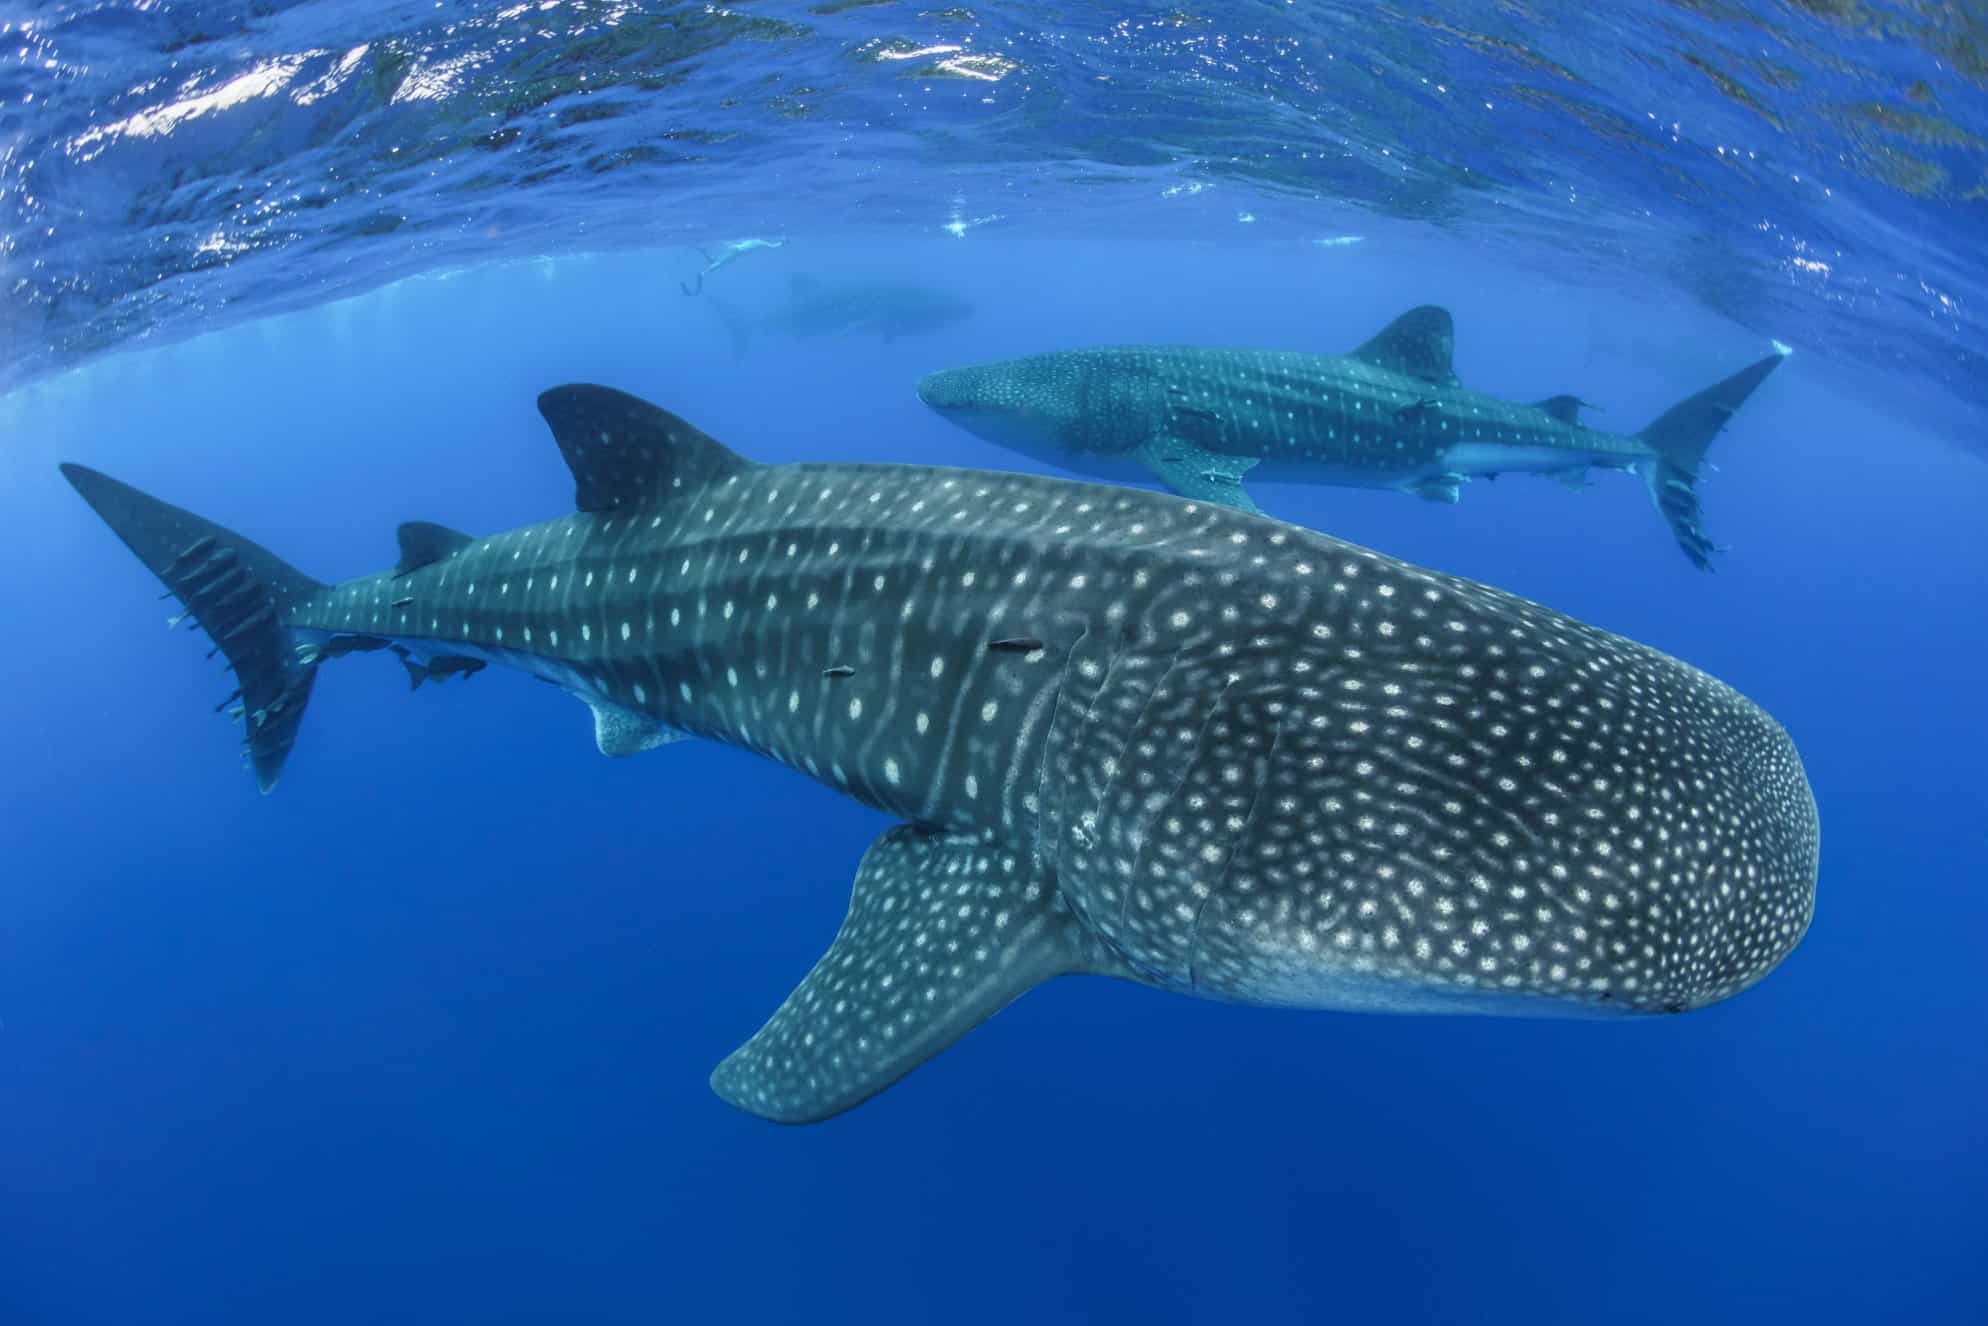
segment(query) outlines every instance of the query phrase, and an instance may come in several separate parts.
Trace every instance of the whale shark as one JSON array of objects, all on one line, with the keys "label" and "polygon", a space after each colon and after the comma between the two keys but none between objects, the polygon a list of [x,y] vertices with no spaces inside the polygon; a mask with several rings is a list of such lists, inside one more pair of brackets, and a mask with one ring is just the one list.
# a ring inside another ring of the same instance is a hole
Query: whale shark
[{"label": "whale shark", "polygon": [[1568,394],[1521,405],[1464,388],[1453,371],[1453,317],[1441,307],[1411,309],[1350,354],[1139,346],[1067,350],[931,373],[917,385],[924,403],[977,435],[1076,473],[1116,479],[1154,479],[1179,494],[1255,512],[1244,478],[1393,489],[1454,504],[1469,479],[1511,473],[1540,474],[1579,490],[1592,470],[1624,470],[1640,476],[1683,552],[1699,569],[1710,569],[1717,547],[1704,532],[1697,487],[1710,441],[1786,354],[1778,351],[1678,404],[1636,434],[1590,428],[1581,416],[1588,403]]},{"label": "whale shark", "polygon": [[725,328],[735,355],[744,355],[759,334],[780,334],[798,339],[875,332],[886,344],[904,336],[931,332],[967,319],[976,311],[972,303],[947,291],[904,280],[866,280],[826,281],[802,274],[790,276],[787,299],[771,308],[749,316],[713,296],[710,302]]},{"label": "whale shark", "polygon": [[866,1101],[1038,983],[1086,972],[1221,1001],[1340,1010],[1617,1016],[1693,1011],[1748,989],[1791,953],[1810,923],[1817,873],[1817,813],[1797,752],[1783,728],[1735,690],[1683,662],[1516,596],[1229,506],[1050,477],[894,465],[752,463],[662,408],[605,387],[578,383],[548,390],[537,402],[573,474],[576,508],[544,522],[481,537],[422,520],[401,526],[394,566],[337,584],[318,581],[238,534],[76,463],[62,473],[206,632],[236,675],[244,750],[264,793],[278,783],[322,666],[388,648],[421,676],[513,668],[561,687],[589,707],[600,752],[624,757],[696,736],[756,752],[894,818],[858,864],[845,922],[817,966],[710,1078],[723,1100],[779,1123],[819,1121]]}]

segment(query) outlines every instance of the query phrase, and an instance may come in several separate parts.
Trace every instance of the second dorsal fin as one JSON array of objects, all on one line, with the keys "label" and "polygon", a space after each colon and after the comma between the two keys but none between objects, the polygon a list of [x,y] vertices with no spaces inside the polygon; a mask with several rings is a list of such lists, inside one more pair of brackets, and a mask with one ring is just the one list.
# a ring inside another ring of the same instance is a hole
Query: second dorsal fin
[{"label": "second dorsal fin", "polygon": [[559,445],[576,483],[576,508],[585,511],[601,511],[661,501],[677,491],[735,475],[751,467],[751,463],[670,412],[626,393],[593,384],[570,384],[549,389],[538,397],[538,406]]},{"label": "second dorsal fin", "polygon": [[1453,366],[1454,329],[1451,314],[1440,306],[1424,305],[1404,313],[1353,352],[1353,357],[1375,366],[1442,386],[1458,385]]},{"label": "second dorsal fin", "polygon": [[420,568],[451,557],[473,542],[472,536],[439,524],[423,521],[410,521],[399,525],[397,533],[400,555],[395,567],[395,575],[405,575]]},{"label": "second dorsal fin", "polygon": [[1582,408],[1595,408],[1589,402],[1570,394],[1560,394],[1534,402],[1535,407],[1542,410],[1559,422],[1575,425],[1581,424],[1580,412]]}]

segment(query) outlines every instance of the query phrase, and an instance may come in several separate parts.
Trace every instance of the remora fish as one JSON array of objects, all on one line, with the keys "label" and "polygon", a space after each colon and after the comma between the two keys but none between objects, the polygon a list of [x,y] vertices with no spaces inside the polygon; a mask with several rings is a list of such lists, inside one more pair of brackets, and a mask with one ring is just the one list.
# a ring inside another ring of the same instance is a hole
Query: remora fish
[{"label": "remora fish", "polygon": [[1706,449],[1727,420],[1786,355],[1773,354],[1673,407],[1637,434],[1590,429],[1579,417],[1584,402],[1569,394],[1521,405],[1462,388],[1452,368],[1453,323],[1447,310],[1427,305],[1410,311],[1349,355],[1178,347],[1112,347],[1056,352],[930,374],[917,387],[923,402],[978,435],[1073,471],[1113,478],[1150,477],[1186,496],[1255,511],[1244,477],[1394,489],[1453,504],[1468,478],[1518,472],[1544,475],[1579,489],[1592,469],[1627,470],[1640,476],[1687,558],[1704,570],[1717,549],[1703,531],[1696,487]]},{"label": "remora fish", "polygon": [[[219,639],[242,682],[248,753],[267,792],[289,753],[316,674],[300,639],[379,638],[420,656],[497,662],[557,682],[591,707],[600,751],[622,756],[691,735],[732,743],[786,764],[898,818],[859,866],[847,918],[827,953],[764,1027],[716,1069],[713,1087],[732,1104],[784,1123],[824,1119],[880,1091],[1032,986],[1063,973],[1101,973],[1208,998],[1333,1009],[1505,1013],[1654,1013],[1690,1010],[1746,990],[1792,951],[1811,918],[1818,842],[1814,803],[1793,745],[1775,721],[1727,686],[1667,656],[1510,595],[1278,522],[1168,495],[1033,476],[899,466],[750,463],[660,408],[584,384],[552,389],[539,402],[577,482],[577,512],[482,539],[414,522],[394,570],[327,586],[244,538],[79,465],[63,467],[78,491]],[[255,590],[226,614],[203,611],[226,581]]]},{"label": "remora fish", "polygon": [[756,334],[777,333],[804,339],[820,336],[875,332],[887,343],[901,336],[928,332],[957,323],[973,315],[974,305],[948,292],[906,281],[823,282],[802,274],[791,277],[787,302],[756,316],[746,316],[714,297],[709,301],[726,327],[735,353],[745,353]]}]

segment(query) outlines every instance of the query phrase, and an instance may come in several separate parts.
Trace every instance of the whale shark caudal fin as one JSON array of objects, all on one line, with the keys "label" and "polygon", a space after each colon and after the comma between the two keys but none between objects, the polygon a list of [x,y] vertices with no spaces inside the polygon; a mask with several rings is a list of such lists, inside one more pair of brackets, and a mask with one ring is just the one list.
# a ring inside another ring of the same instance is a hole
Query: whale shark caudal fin
[{"label": "whale shark caudal fin", "polygon": [[184,605],[185,614],[206,630],[238,679],[246,749],[262,793],[273,789],[292,746],[315,679],[317,661],[300,656],[294,634],[282,621],[291,605],[325,588],[263,548],[233,532],[86,467],[64,463],[60,471],[107,524]]},{"label": "whale shark caudal fin", "polygon": [[977,840],[900,825],[884,833],[866,853],[857,873],[847,916],[829,950],[759,1032],[716,1067],[710,1085],[728,1103],[778,1123],[815,1123],[848,1110],[889,1086],[1033,987],[1059,975],[1080,972],[1116,974],[1120,968],[1087,934],[1047,876],[1022,857]]},{"label": "whale shark caudal fin", "polygon": [[1671,407],[1635,436],[1656,454],[1653,460],[1639,466],[1654,502],[1687,557],[1702,570],[1712,570],[1711,555],[1719,550],[1704,532],[1696,485],[1707,448],[1738,408],[1787,355],[1777,352]]},{"label": "whale shark caudal fin", "polygon": [[717,316],[726,333],[732,356],[735,361],[742,359],[751,348],[752,328],[750,321],[736,308],[713,294],[706,302]]}]

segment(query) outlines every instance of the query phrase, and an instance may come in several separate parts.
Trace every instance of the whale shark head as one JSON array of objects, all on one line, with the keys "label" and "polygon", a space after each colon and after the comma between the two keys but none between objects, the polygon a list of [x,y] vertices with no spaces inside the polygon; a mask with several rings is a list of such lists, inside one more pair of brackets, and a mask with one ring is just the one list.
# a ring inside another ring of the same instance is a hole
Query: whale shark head
[{"label": "whale shark head", "polygon": [[1137,443],[1130,434],[1117,446],[1112,427],[1117,412],[1093,407],[1109,404],[1092,399],[1099,393],[1085,354],[1047,354],[939,371],[925,376],[916,387],[920,400],[954,424],[981,438],[1042,461],[1092,474],[1106,473],[1096,465],[1083,463],[1087,453],[1124,451]]}]

